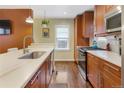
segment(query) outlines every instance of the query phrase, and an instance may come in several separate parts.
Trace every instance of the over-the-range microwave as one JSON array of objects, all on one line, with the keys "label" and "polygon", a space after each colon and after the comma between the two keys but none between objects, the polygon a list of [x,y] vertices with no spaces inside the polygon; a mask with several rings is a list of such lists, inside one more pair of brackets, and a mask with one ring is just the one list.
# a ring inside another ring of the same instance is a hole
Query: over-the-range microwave
[{"label": "over-the-range microwave", "polygon": [[110,32],[121,31],[121,9],[115,8],[117,9],[115,9],[110,12],[106,14],[104,18],[105,18],[105,28],[106,32]]}]

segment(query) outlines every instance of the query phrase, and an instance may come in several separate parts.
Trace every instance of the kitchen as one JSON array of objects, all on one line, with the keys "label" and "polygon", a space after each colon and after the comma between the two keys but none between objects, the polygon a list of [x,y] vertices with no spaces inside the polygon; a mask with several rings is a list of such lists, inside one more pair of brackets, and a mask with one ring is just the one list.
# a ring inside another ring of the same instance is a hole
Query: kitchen
[{"label": "kitchen", "polygon": [[59,6],[56,5],[52,6],[48,5],[44,6],[37,5],[31,6],[0,6],[0,28],[1,26],[0,33],[0,87],[11,88],[44,88],[89,88],[120,88],[121,86],[121,44],[121,24],[123,24],[121,19],[122,11],[121,6],[115,5],[79,5],[75,6],[71,5]]}]

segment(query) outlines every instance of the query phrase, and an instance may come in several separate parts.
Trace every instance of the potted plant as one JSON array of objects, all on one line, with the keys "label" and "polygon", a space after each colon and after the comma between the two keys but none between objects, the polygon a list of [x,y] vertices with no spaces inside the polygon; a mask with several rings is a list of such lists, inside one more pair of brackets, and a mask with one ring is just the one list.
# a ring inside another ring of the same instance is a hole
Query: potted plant
[{"label": "potted plant", "polygon": [[48,25],[49,23],[49,20],[45,19],[43,19],[42,21],[42,25],[45,29]]}]

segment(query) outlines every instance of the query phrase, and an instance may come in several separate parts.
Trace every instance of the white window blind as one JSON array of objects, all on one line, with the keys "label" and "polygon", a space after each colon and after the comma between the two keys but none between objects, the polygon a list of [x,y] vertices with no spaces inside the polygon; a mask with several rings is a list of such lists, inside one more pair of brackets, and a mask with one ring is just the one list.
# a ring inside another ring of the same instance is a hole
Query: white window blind
[{"label": "white window blind", "polygon": [[69,48],[69,26],[68,26],[63,25],[65,26],[61,25],[58,26],[57,24],[56,29],[56,49],[59,50],[68,50]]}]

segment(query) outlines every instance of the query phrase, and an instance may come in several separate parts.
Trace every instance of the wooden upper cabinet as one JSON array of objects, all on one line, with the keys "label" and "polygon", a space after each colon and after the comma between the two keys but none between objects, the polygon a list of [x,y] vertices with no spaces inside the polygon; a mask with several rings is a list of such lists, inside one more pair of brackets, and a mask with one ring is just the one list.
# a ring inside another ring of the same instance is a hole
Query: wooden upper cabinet
[{"label": "wooden upper cabinet", "polygon": [[94,28],[93,27],[94,13],[93,11],[87,11],[83,13],[82,18],[82,34],[84,38],[88,38],[93,37],[93,32]]},{"label": "wooden upper cabinet", "polygon": [[95,30],[95,34],[100,34],[105,33],[105,26],[104,17],[106,8],[105,5],[97,5],[96,4],[94,13],[94,17],[95,21],[94,19],[94,25],[95,29],[93,30]]},{"label": "wooden upper cabinet", "polygon": [[75,22],[76,27],[75,30],[76,28],[76,32],[75,36],[76,34],[76,38],[77,42],[76,40],[78,46],[82,45],[82,37],[83,39],[82,34],[82,19],[81,21],[82,15],[78,15],[75,20],[76,24]]},{"label": "wooden upper cabinet", "polygon": [[78,46],[88,46],[89,44],[89,39],[84,39],[84,37],[82,35],[83,28],[82,27],[82,15],[79,15],[75,18],[74,23],[75,27],[74,25],[75,29],[75,34],[74,32],[75,40],[75,45]]},{"label": "wooden upper cabinet", "polygon": [[106,13],[110,12],[115,8],[118,6],[116,5],[105,5],[105,9]]}]

